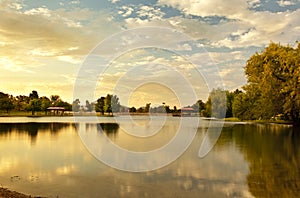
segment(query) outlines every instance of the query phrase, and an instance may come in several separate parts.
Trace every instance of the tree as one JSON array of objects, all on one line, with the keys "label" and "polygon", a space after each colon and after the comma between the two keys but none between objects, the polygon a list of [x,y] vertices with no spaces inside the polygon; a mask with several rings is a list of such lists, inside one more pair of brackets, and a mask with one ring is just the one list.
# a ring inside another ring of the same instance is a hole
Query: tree
[{"label": "tree", "polygon": [[104,106],[104,111],[110,114],[111,112],[112,114],[112,95],[108,94],[107,95],[105,98],[105,99],[104,103],[105,101]]},{"label": "tree", "polygon": [[129,107],[129,112],[131,112],[135,113],[137,111],[135,107],[131,107],[130,109]]},{"label": "tree", "polygon": [[229,118],[227,117],[231,117],[235,116],[233,114],[233,107],[234,101],[237,95],[238,95],[243,92],[237,89],[234,92],[226,91],[226,117]]},{"label": "tree", "polygon": [[144,110],[145,113],[149,113],[150,109],[150,107],[151,103],[147,103]]},{"label": "tree", "polygon": [[210,93],[207,101],[205,105],[205,108],[206,110],[204,114],[205,114],[205,116],[220,118],[224,118],[226,114],[226,91],[225,91],[220,88],[216,88],[218,89],[213,89]]},{"label": "tree", "polygon": [[105,97],[102,97],[98,99],[95,105],[95,108],[96,112],[101,112],[101,113],[103,116],[105,111],[104,110],[105,101]]},{"label": "tree", "polygon": [[198,100],[196,103],[191,106],[191,108],[193,108],[195,112],[198,112],[200,116],[204,116],[203,113],[204,110],[205,112],[205,104],[202,100]]},{"label": "tree", "polygon": [[111,98],[111,103],[112,113],[115,113],[120,111],[120,105],[121,107],[119,100],[119,98],[115,95],[114,94]]},{"label": "tree", "polygon": [[58,104],[59,100],[60,102],[61,100],[59,95],[51,95],[50,98],[52,107],[53,106],[59,106]]},{"label": "tree", "polygon": [[29,102],[29,100],[30,100],[28,96],[22,95],[18,95],[20,96],[16,96],[14,100],[14,105],[17,111],[25,111]]},{"label": "tree", "polygon": [[32,93],[29,94],[29,98],[32,99],[38,99],[39,98],[38,93],[37,91],[33,90]]},{"label": "tree", "polygon": [[34,98],[32,99],[31,99],[28,105],[27,110],[32,112],[32,116],[33,114],[34,116],[36,111],[40,111],[41,109],[41,100]]},{"label": "tree", "polygon": [[244,87],[246,94],[244,100],[255,106],[248,111],[251,111],[252,119],[256,119],[258,117],[262,119],[269,119],[279,114],[283,114],[288,119],[296,123],[300,123],[300,48],[300,43],[296,49],[289,46],[282,46],[279,44],[271,43],[260,53],[256,53],[248,60],[245,68],[245,72],[248,79],[247,83]]},{"label": "tree", "polygon": [[9,94],[5,94],[1,92],[0,93],[0,110],[4,110],[8,113],[10,113],[8,112],[14,108],[13,100],[13,97],[8,95]]},{"label": "tree", "polygon": [[79,99],[75,99],[77,100],[73,101],[72,106],[72,110],[75,112],[79,112],[80,108],[80,100]]},{"label": "tree", "polygon": [[86,100],[86,105],[85,105],[88,112],[92,112],[94,108],[94,104],[89,102],[90,101]]},{"label": "tree", "polygon": [[45,111],[45,115],[47,112],[47,108],[51,106],[51,102],[50,99],[45,96],[44,96],[40,98],[41,102],[41,111]]}]

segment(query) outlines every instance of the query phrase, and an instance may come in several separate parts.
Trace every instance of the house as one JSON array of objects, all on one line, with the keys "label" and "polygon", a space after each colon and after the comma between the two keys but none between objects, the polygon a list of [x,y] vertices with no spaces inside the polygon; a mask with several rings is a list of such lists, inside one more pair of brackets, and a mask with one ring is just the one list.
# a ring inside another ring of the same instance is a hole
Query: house
[{"label": "house", "polygon": [[195,109],[188,107],[184,107],[186,108],[181,108],[181,116],[191,116],[193,114],[194,110]]},{"label": "house", "polygon": [[48,106],[47,111],[49,111],[51,116],[52,112],[53,114],[54,115],[63,115],[65,110],[65,108],[63,107],[49,107]]}]

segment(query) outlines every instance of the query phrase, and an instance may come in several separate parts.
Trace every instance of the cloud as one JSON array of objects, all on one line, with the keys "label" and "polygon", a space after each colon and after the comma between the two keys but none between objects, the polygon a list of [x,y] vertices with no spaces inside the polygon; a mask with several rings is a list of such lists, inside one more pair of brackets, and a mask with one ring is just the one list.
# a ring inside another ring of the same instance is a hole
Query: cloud
[{"label": "cloud", "polygon": [[[298,27],[300,23],[297,16],[299,16],[299,9],[294,11],[288,11],[274,13],[267,11],[256,11],[250,8],[260,3],[258,0],[248,1],[236,0],[230,1],[226,0],[222,1],[213,0],[209,1],[199,0],[182,1],[178,0],[159,0],[159,4],[171,6],[180,10],[184,13],[201,17],[220,16],[230,19],[229,22],[224,22],[216,26],[194,21],[189,19],[184,19],[180,18],[177,20],[173,18],[172,23],[176,27],[192,32],[196,32],[198,29],[198,35],[200,35],[199,30],[202,30],[203,38],[207,38],[213,43],[217,45],[233,47],[239,47],[252,45],[259,46],[264,46],[272,40],[280,41],[283,43],[288,43],[299,38],[299,32],[293,28]],[[237,38],[235,39],[230,38],[234,33]],[[287,33],[291,37],[289,38],[285,37]],[[236,32],[242,32],[239,34]]]},{"label": "cloud", "polygon": [[174,7],[180,10],[186,14],[188,14],[205,17],[208,16],[226,16],[229,18],[237,18],[241,11],[246,10],[249,6],[249,5],[246,1],[242,0],[226,0],[222,1],[216,0],[212,0],[208,1],[204,0],[188,0],[184,1],[178,0],[159,0],[158,3],[162,5],[166,5]]},{"label": "cloud", "polygon": [[139,18],[140,17],[145,17],[150,20],[161,20],[164,15],[164,13],[162,12],[160,8],[156,8],[144,5],[145,6],[141,6],[137,12]]},{"label": "cloud", "polygon": [[296,0],[296,2],[292,0],[280,0],[276,2],[278,3],[278,5],[282,7],[291,6],[291,5],[295,5],[297,1],[299,4],[299,0]]},{"label": "cloud", "polygon": [[[93,12],[87,9],[67,11],[63,9],[55,10],[50,10],[44,7],[34,8],[23,11],[0,8],[0,22],[1,32],[0,36],[1,46],[0,52],[2,57],[8,59],[18,59],[23,67],[33,66],[35,58],[49,56],[53,57],[57,56],[65,60],[67,56],[69,60],[77,58],[72,56],[85,55],[99,42],[113,31],[115,31],[118,27],[113,25],[113,22],[109,21],[107,13],[101,12]],[[107,26],[111,23],[110,27],[103,30],[103,27]],[[99,17],[104,17],[100,22],[98,19]],[[85,22],[85,27],[80,23]],[[101,33],[99,34],[99,29],[102,29]]]}]

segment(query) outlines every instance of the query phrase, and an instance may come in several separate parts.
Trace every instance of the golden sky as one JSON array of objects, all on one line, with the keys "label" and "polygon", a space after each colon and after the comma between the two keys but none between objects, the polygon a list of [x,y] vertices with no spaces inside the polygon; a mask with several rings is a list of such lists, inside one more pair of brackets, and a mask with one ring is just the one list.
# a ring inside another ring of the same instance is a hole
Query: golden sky
[{"label": "golden sky", "polygon": [[[299,0],[224,0],[212,0],[208,1],[198,0],[152,0],[145,2],[134,0],[103,0],[99,1],[85,0],[75,0],[71,1],[63,0],[0,0],[0,91],[15,95],[28,95],[33,90],[37,90],[40,96],[60,95],[62,99],[72,102],[74,98],[74,84],[83,65],[88,58],[92,50],[97,48],[104,40],[125,31],[143,27],[160,27],[173,29],[192,38],[193,42],[180,42],[176,51],[182,54],[153,48],[144,48],[127,51],[120,56],[111,60],[107,70],[102,74],[95,74],[94,83],[97,85],[92,97],[86,99],[92,100],[111,91],[116,94],[127,104],[139,106],[148,102],[160,104],[164,98],[171,106],[192,104],[195,98],[182,95],[185,99],[178,103],[178,93],[170,88],[170,84],[177,88],[177,92],[181,92],[180,83],[175,76],[179,73],[186,78],[198,98],[205,100],[210,89],[207,83],[211,77],[197,74],[197,68],[190,62],[202,60],[205,51],[205,59],[210,58],[217,68],[224,84],[224,88],[231,90],[241,87],[246,81],[243,69],[248,58],[256,51],[261,51],[270,41],[293,45],[300,38],[300,5]],[[129,45],[142,38],[133,37],[126,40]],[[210,65],[200,61],[205,68],[209,69]],[[177,74],[173,73],[169,68],[175,68]],[[163,42],[167,42],[167,38],[161,38]]]}]

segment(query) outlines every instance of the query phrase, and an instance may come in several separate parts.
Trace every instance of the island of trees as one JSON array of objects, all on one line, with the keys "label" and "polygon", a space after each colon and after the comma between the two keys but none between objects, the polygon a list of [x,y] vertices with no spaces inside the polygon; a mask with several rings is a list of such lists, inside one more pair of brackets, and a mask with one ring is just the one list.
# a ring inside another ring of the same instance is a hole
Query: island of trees
[{"label": "island of trees", "polygon": [[[217,88],[211,91],[206,102],[199,100],[187,107],[197,115],[205,117],[215,117],[219,118],[230,117],[235,117],[241,120],[267,120],[278,119],[292,122],[296,124],[300,124],[300,42],[295,48],[289,45],[285,46],[271,42],[262,52],[253,54],[245,65],[245,74],[248,80],[246,85],[243,86],[241,90],[230,91]],[[170,113],[174,114],[181,112],[175,105],[173,108],[163,102],[161,106],[155,107],[151,107],[151,103],[147,103],[144,107],[126,107],[121,105],[118,96],[108,94],[92,102],[86,100],[84,105],[77,99],[71,104],[62,100],[59,95],[51,95],[49,98],[45,96],[39,97],[37,90],[32,92],[27,96],[23,95],[15,96],[0,92],[0,114],[9,114],[11,111],[16,112],[31,112],[32,116],[37,112],[47,112],[48,107],[63,107],[66,111],[81,112],[90,112],[95,111],[102,115],[110,115],[117,112],[142,113]],[[214,107],[214,111],[212,113],[212,107]]]}]

